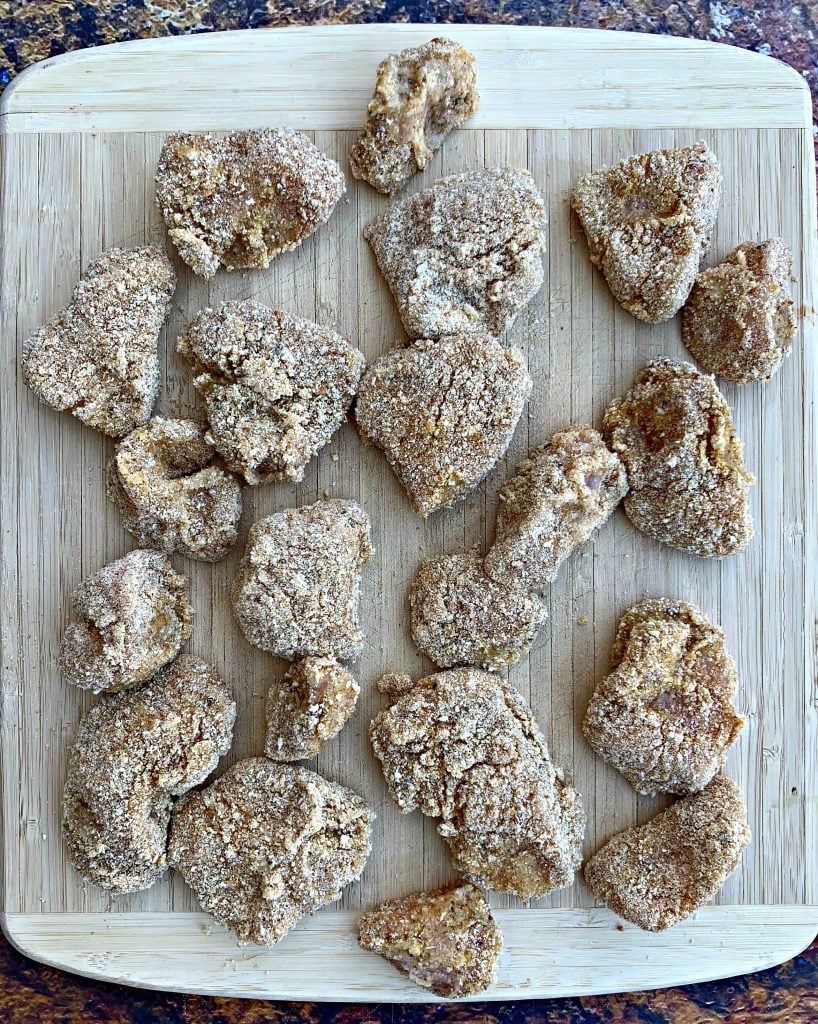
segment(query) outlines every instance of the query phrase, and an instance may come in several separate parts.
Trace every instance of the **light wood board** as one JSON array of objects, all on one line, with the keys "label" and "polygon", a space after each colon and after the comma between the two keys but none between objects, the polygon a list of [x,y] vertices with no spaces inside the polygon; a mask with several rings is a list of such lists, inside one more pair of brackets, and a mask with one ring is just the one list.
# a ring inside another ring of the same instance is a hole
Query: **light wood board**
[{"label": "light wood board", "polygon": [[[261,31],[123,44],[47,61],[24,74],[3,98],[2,376],[2,788],[4,831],[4,928],[14,943],[37,958],[92,976],[153,987],[226,994],[326,999],[419,1000],[431,998],[354,944],[355,912],[385,898],[441,883],[453,876],[443,844],[430,820],[401,816],[389,801],[366,741],[367,723],[384,702],[372,683],[383,670],[428,671],[407,637],[406,592],[420,557],[490,544],[497,487],[529,449],[569,423],[594,422],[651,356],[684,356],[677,322],[647,327],[618,307],[592,266],[568,206],[569,187],[583,173],[637,152],[705,139],[723,161],[724,197],[708,262],[716,262],[740,241],[782,234],[795,250],[794,302],[802,322],[793,355],[770,384],[723,387],[758,485],[750,492],[757,534],[747,552],[721,562],[696,559],[638,535],[620,511],[566,566],[547,594],[550,622],[509,678],[530,701],[553,752],[582,793],[588,816],[586,855],[616,831],[654,815],[664,801],[640,797],[587,747],[578,728],[590,694],[607,667],[617,616],[645,595],[693,600],[724,627],[741,674],[740,705],[749,721],[726,766],[746,792],[754,843],[714,903],[668,934],[647,936],[594,905],[581,881],[527,907],[513,899],[493,896],[507,940],[498,983],[485,998],[529,997],[645,988],[730,975],[775,963],[798,952],[815,934],[818,747],[815,689],[816,540],[815,183],[806,86],[794,72],[769,59],[716,45],[654,37],[565,30],[445,27],[477,55],[482,105],[470,128],[454,135],[407,191],[420,189],[442,174],[503,163],[530,169],[547,201],[549,222],[544,288],[520,317],[508,340],[523,350],[536,385],[508,454],[467,501],[424,522],[416,517],[380,452],[363,448],[348,424],[309,466],[303,484],[247,489],[244,527],[264,515],[328,495],[359,499],[372,517],[375,554],[364,576],[365,653],[355,669],[364,689],[355,717],[314,762],[319,771],[366,794],[378,813],[375,850],[361,882],[349,888],[340,904],[302,923],[277,949],[238,948],[224,930],[210,924],[177,876],[140,895],[112,898],[81,880],[66,863],[59,830],[61,785],[73,730],[91,698],[61,683],[56,658],[74,587],[82,578],[135,546],[105,495],[103,473],[112,442],[37,402],[20,380],[19,357],[22,342],[67,300],[80,274],[105,247],[163,241],[163,228],[153,200],[152,174],[166,130],[293,124],[344,166],[381,56],[444,31],[423,25]],[[162,389],[157,411],[181,414],[195,407],[190,374],[172,344],[188,318],[210,302],[250,297],[339,328],[373,360],[405,337],[360,229],[388,200],[348,178],[348,193],[323,231],[264,271],[220,275],[206,284],[177,261],[179,284],[161,343]],[[235,745],[225,764],[263,749],[263,695],[285,665],[244,643],[231,616],[226,595],[244,544],[216,566],[173,559],[190,578],[196,616],[190,650],[211,661],[235,687],[239,708]]]}]

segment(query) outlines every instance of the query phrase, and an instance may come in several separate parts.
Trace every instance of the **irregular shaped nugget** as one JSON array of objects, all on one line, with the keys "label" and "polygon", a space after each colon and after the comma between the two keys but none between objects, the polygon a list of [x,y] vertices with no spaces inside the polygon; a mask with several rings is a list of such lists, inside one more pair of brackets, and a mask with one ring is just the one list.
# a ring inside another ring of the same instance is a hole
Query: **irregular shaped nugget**
[{"label": "irregular shaped nugget", "polygon": [[177,351],[194,366],[196,391],[204,398],[210,428],[208,438],[224,458],[228,468],[243,475],[250,485],[279,480],[302,481],[306,464],[326,444],[345,419],[364,369],[364,356],[336,332],[309,321],[252,301],[226,302],[198,313],[177,343]]},{"label": "irregular shaped nugget", "polygon": [[176,133],[168,136],[162,148],[155,180],[157,204],[180,256],[198,275],[211,279],[218,269],[266,268],[274,257],[297,247],[328,219],[345,189],[344,175],[336,162],[319,151],[306,136],[291,129],[264,129],[234,132],[221,140],[205,134]]},{"label": "irregular shaped nugget", "polygon": [[713,626],[699,609],[683,602],[653,599],[629,608],[620,622],[612,654],[612,671],[598,686],[588,706],[582,731],[600,757],[618,769],[639,793],[651,795],[658,791],[685,795],[704,789],[725,761],[727,749],[734,743],[745,722],[733,706],[738,684],[735,663],[726,648],[723,630]]},{"label": "irregular shaped nugget", "polygon": [[625,919],[646,930],[659,931],[672,926],[687,917],[714,896],[738,864],[742,851],[751,841],[743,796],[735,783],[726,777],[716,776],[703,791],[683,798],[642,826],[629,828],[615,836],[584,865],[584,878],[592,894]]},{"label": "irregular shaped nugget", "polygon": [[515,581],[532,590],[539,589],[554,580],[563,561],[588,540],[609,517],[627,490],[627,477],[620,458],[607,448],[600,434],[591,427],[581,426],[559,431],[544,445],[534,450],[499,491],[495,543],[486,555],[485,566],[488,575],[501,582]]},{"label": "irregular shaped nugget", "polygon": [[145,681],[176,656],[190,635],[193,610],[187,599],[189,580],[174,570],[168,558],[159,552],[138,549],[85,578],[73,592],[73,608],[83,621],[69,624],[63,637],[59,658],[61,673],[67,682],[95,693],[127,689]]},{"label": "irregular shaped nugget", "polygon": [[204,781],[230,746],[237,709],[229,687],[203,661],[184,655],[138,690],[103,697],[82,719],[71,755],[64,793],[63,832],[72,863],[83,877],[114,894],[146,889],[165,872],[168,829],[174,798]]},{"label": "irregular shaped nugget", "polygon": [[424,516],[460,500],[489,472],[508,447],[533,384],[519,351],[505,348],[489,336],[461,334],[435,341],[424,340],[391,352],[371,365],[363,378],[354,414],[363,441],[380,446],[407,492],[414,511]]},{"label": "irregular shaped nugget", "polygon": [[188,419],[169,419],[156,416],[146,425],[135,430],[120,442],[108,467],[108,495],[122,513],[124,527],[142,544],[170,553],[178,551],[194,559],[217,562],[236,544],[242,511],[241,485],[233,476],[214,464],[215,452],[200,424]]},{"label": "irregular shaped nugget", "polygon": [[739,383],[770,379],[780,366],[785,355],[789,355],[796,330],[789,284],[792,274],[792,251],[782,239],[774,238],[757,245],[742,243],[721,264],[700,273],[682,313],[682,340],[689,351],[707,371]]},{"label": "irregular shaped nugget", "polygon": [[158,392],[158,338],[176,282],[174,270],[164,251],[156,246],[131,249],[111,248],[92,262],[74,289],[71,302],[24,344],[23,377],[36,396],[58,411],[69,411],[84,423],[112,437],[121,437],[149,419]]},{"label": "irregular shaped nugget", "polygon": [[646,153],[589,174],[576,183],[570,198],[587,238],[591,262],[601,270],[616,300],[638,319],[652,323],[669,320],[686,301],[698,273],[700,262],[708,249],[720,199],[722,176],[718,159],[702,141],[692,146]]},{"label": "irregular shaped nugget", "polygon": [[249,531],[245,554],[230,593],[233,607],[243,635],[252,644],[293,661],[312,655],[354,661],[364,648],[359,619],[361,568],[371,556],[369,517],[363,508],[351,500],[320,501],[304,508],[283,511],[257,522]]},{"label": "irregular shaped nugget", "polygon": [[426,677],[373,720],[370,733],[374,753],[381,762],[388,791],[404,814],[418,808],[424,814],[441,819],[437,830],[449,845],[455,867],[472,881],[500,892],[511,892],[527,899],[570,884],[580,863],[585,819],[578,792],[564,782],[562,772],[552,764],[544,738],[522,696],[502,679],[476,669],[458,669]]},{"label": "irregular shaped nugget", "polygon": [[733,427],[731,411],[712,377],[701,373],[691,364],[660,358],[648,364],[637,377],[627,396],[614,402],[605,413],[603,427],[604,438],[625,464],[630,489],[624,500],[624,508],[633,525],[655,539],[703,557],[723,557],[742,550],[754,534],[747,489],[756,481],[743,464],[742,445]]},{"label": "irregular shaped nugget", "polygon": [[276,944],[305,914],[312,914],[324,904],[340,898],[341,890],[359,877],[371,852],[371,824],[375,816],[357,794],[306,769],[278,764],[264,758],[251,758],[238,763],[208,787],[181,799],[174,810],[168,853],[169,862],[180,871],[204,910],[233,931],[240,943]]},{"label": "irregular shaped nugget", "polygon": [[540,598],[511,581],[507,586],[486,576],[482,557],[475,550],[423,561],[415,576],[410,592],[411,624],[412,637],[417,648],[442,669],[458,665],[478,665],[484,668],[497,668],[517,662],[529,649],[539,629],[547,618],[547,607]]},{"label": "irregular shaped nugget", "polygon": [[375,90],[369,105],[366,125],[350,152],[350,166],[355,177],[363,179],[380,192],[390,194],[401,188],[413,174],[426,167],[449,133],[476,111],[479,101],[473,55],[458,44],[446,38],[436,38],[419,47],[406,49],[383,60],[378,66]]},{"label": "irregular shaped nugget", "polygon": [[544,204],[529,172],[497,167],[489,170],[473,171],[439,180],[431,188],[396,203],[372,220],[363,231],[393,294],[406,331],[413,338],[435,338],[466,331],[499,335],[512,325],[521,309],[532,299],[542,284],[546,218]]},{"label": "irregular shaped nugget", "polygon": [[293,666],[280,683],[273,684],[267,695],[265,753],[268,758],[278,761],[292,761],[310,758],[318,754],[325,741],[337,735],[354,710],[361,689],[352,675],[332,658],[308,657]]},{"label": "irregular shaped nugget", "polygon": [[502,948],[502,935],[483,893],[471,883],[462,883],[387,901],[359,918],[358,937],[362,947],[385,958],[400,972],[417,984],[447,998],[457,998],[482,992],[496,980],[498,959]]}]

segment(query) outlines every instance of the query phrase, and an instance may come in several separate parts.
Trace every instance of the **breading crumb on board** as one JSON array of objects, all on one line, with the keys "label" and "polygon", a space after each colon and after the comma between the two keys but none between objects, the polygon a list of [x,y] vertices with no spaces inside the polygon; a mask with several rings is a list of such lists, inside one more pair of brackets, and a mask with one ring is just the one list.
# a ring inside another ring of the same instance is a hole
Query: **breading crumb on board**
[{"label": "breading crumb on board", "polygon": [[245,553],[231,591],[231,600],[240,627],[248,642],[292,661],[311,656],[356,660],[363,648],[359,609],[362,567],[371,555],[369,516],[355,501],[329,500],[298,509],[285,510],[257,522],[249,531]]},{"label": "breading crumb on board", "polygon": [[592,894],[625,919],[646,930],[659,931],[675,925],[713,898],[739,862],[742,851],[751,841],[743,796],[734,781],[717,775],[701,792],[684,797],[643,825],[632,827],[614,836],[584,866],[584,878]]},{"label": "breading crumb on board", "polygon": [[584,176],[573,188],[571,201],[586,235],[591,261],[601,270],[616,300],[638,319],[651,323],[668,320],[680,309],[690,293],[702,259],[707,252],[720,201],[722,176],[717,156],[701,141],[691,146],[642,154]]},{"label": "breading crumb on board", "polygon": [[789,246],[781,238],[773,238],[759,244],[743,243],[734,249],[723,262],[699,275],[682,313],[682,341],[705,370],[738,383],[770,379],[779,368],[784,357],[790,354],[796,329],[789,283],[792,277],[793,257]]},{"label": "breading crumb on board", "polygon": [[64,797],[63,831],[71,861],[84,878],[113,893],[134,892],[151,886],[167,868],[166,848],[173,798],[202,783],[229,748],[237,710],[229,686],[203,661],[184,655],[139,689],[103,697],[82,719],[70,758]]},{"label": "breading crumb on board", "polygon": [[486,573],[500,582],[515,581],[532,590],[541,589],[555,579],[560,565],[576,549],[587,542],[601,525],[605,523],[627,490],[627,477],[620,458],[607,448],[600,434],[591,427],[581,426],[559,431],[544,445],[532,451],[498,493],[495,542],[485,558]]},{"label": "breading crumb on board", "polygon": [[242,491],[239,481],[214,463],[216,453],[200,424],[188,419],[173,419],[156,416],[144,426],[133,431],[120,442],[108,467],[108,495],[121,512],[125,529],[141,544],[170,553],[179,552],[193,559],[215,561],[223,558],[236,542],[242,511]]},{"label": "breading crumb on board", "polygon": [[653,538],[699,556],[720,558],[743,550],[754,533],[748,498],[748,487],[756,481],[743,464],[742,445],[733,427],[731,411],[712,377],[701,373],[692,364],[657,358],[640,372],[627,395],[611,404],[604,415],[603,430],[606,441],[625,463],[630,490],[624,499],[624,508],[633,525]]},{"label": "breading crumb on board", "polygon": [[174,809],[168,852],[168,861],[180,872],[205,911],[234,932],[240,943],[275,944],[304,916],[341,897],[341,890],[359,877],[370,854],[373,814],[358,794],[307,769],[272,762],[265,758],[251,758],[237,763],[207,788],[182,798]]},{"label": "breading crumb on board", "polygon": [[629,609],[620,621],[612,655],[612,669],[593,694],[583,724],[583,732],[597,754],[621,772],[639,793],[652,795],[658,791],[684,795],[702,790],[725,762],[727,749],[735,742],[745,722],[733,706],[738,684],[735,663],[727,650],[723,631],[710,623],[699,609],[687,603],[664,599],[643,602]]},{"label": "breading crumb on board", "polygon": [[177,351],[194,367],[196,390],[204,400],[209,424],[208,440],[217,448],[230,470],[243,475],[249,485],[281,480],[302,481],[306,464],[329,440],[345,419],[364,370],[364,356],[334,330],[253,301],[228,302],[200,311],[177,341]]},{"label": "breading crumb on board", "polygon": [[175,657],[190,634],[193,610],[188,601],[189,579],[174,570],[167,556],[156,551],[137,549],[82,580],[73,593],[73,608],[83,621],[68,624],[61,643],[59,659],[61,673],[65,681],[95,693],[123,690],[144,682]]},{"label": "breading crumb on board", "polygon": [[354,415],[363,441],[380,446],[406,490],[413,508],[422,516],[461,500],[492,468],[507,449],[533,385],[521,354],[514,348],[505,349],[495,340],[485,335],[461,334],[438,340],[421,340],[403,349],[395,349],[371,365],[362,379]]},{"label": "breading crumb on board", "polygon": [[486,575],[482,558],[476,550],[423,561],[417,571],[410,590],[411,630],[415,646],[441,668],[464,665],[475,665],[494,670],[515,663],[530,649],[539,629],[547,619],[547,607],[541,599],[511,580],[506,584],[497,582]]},{"label": "breading crumb on board", "polygon": [[544,202],[529,172],[500,167],[443,178],[426,190],[393,204],[369,223],[364,230],[383,275],[394,296],[403,325],[411,338],[435,338],[466,331],[499,336],[512,325],[519,312],[534,296],[542,284],[546,218]]},{"label": "breading crumb on board", "polygon": [[154,246],[131,249],[110,248],[92,262],[74,289],[71,302],[24,343],[23,374],[25,382],[39,398],[59,411],[69,411],[85,424],[113,437],[121,437],[149,419],[158,391],[158,338],[176,282],[175,272],[163,249]]},{"label": "breading crumb on board", "polygon": [[385,958],[400,972],[417,984],[445,998],[456,998],[482,992],[496,980],[498,962],[502,946],[502,933],[481,890],[467,882],[386,901],[359,918],[358,936],[361,947]]},{"label": "breading crumb on board", "polygon": [[354,177],[365,180],[381,193],[390,194],[402,188],[414,173],[425,168],[450,132],[461,125],[478,108],[474,56],[457,43],[445,38],[435,38],[419,47],[408,48],[389,56],[378,65],[375,89],[368,108],[366,125],[350,151],[350,165]]},{"label": "breading crumb on board", "polygon": [[393,672],[382,675],[376,682],[377,689],[382,693],[393,698],[395,698],[411,689],[415,684],[410,675],[405,673]]},{"label": "breading crumb on board", "polygon": [[325,741],[337,735],[353,712],[360,692],[360,687],[350,672],[332,658],[307,657],[293,666],[281,681],[272,685],[266,698],[266,728],[265,753],[268,758],[278,761],[294,761],[313,757],[318,754]]},{"label": "breading crumb on board", "polygon": [[157,202],[172,241],[184,262],[198,275],[211,279],[220,268],[229,271],[242,268],[266,268],[275,256],[295,248],[327,220],[345,190],[344,175],[336,162],[319,151],[306,136],[289,128],[267,129],[238,131],[218,140],[207,134],[177,133],[167,137],[161,152],[155,180]]},{"label": "breading crumb on board", "polygon": [[570,885],[580,863],[585,817],[578,792],[565,783],[562,773],[552,762],[544,739],[523,697],[503,679],[477,669],[456,669],[425,677],[373,720],[370,731],[373,750],[381,764],[389,793],[404,814],[419,808],[423,814],[441,819],[437,830],[449,846],[455,868],[476,884],[524,898],[543,895],[554,889]]}]

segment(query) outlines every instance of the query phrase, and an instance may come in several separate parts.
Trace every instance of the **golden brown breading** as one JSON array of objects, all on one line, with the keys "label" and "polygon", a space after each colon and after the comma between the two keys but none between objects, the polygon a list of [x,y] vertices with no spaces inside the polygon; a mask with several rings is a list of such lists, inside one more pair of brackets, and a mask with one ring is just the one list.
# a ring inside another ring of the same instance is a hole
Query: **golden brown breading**
[{"label": "golden brown breading", "polygon": [[585,176],[575,186],[570,200],[587,237],[590,258],[601,270],[615,298],[636,317],[649,323],[670,319],[686,301],[696,277],[702,257],[708,250],[720,199],[722,176],[718,159],[702,141],[692,146],[641,154]]},{"label": "golden brown breading", "polygon": [[684,795],[701,790],[724,764],[727,749],[735,742],[745,722],[733,706],[738,684],[735,664],[725,645],[725,634],[692,605],[670,600],[654,600],[641,603],[628,610],[620,621],[613,651],[611,673],[599,684],[589,704],[582,730],[595,751],[623,774],[639,793],[652,794],[658,791]]},{"label": "golden brown breading", "polygon": [[131,249],[110,248],[92,262],[72,292],[72,301],[25,343],[23,359],[23,379],[39,398],[60,411],[70,411],[85,424],[113,437],[121,437],[149,419],[158,390],[158,338],[176,282],[175,272],[163,249],[154,246]]},{"label": "golden brown breading", "polygon": [[742,550],[754,534],[747,489],[755,480],[743,464],[742,445],[733,426],[730,408],[713,380],[688,363],[657,358],[640,372],[627,395],[613,403],[605,413],[603,431],[606,441],[625,463],[630,489],[624,500],[624,508],[633,525],[653,538],[702,557],[722,557]]},{"label": "golden brown breading", "polygon": [[738,864],[742,850],[751,842],[743,796],[734,781],[717,775],[702,792],[682,798],[645,824],[627,829],[612,838],[584,866],[584,878],[592,894],[605,903],[616,913],[642,928],[652,931],[665,930],[687,917],[714,896]]}]

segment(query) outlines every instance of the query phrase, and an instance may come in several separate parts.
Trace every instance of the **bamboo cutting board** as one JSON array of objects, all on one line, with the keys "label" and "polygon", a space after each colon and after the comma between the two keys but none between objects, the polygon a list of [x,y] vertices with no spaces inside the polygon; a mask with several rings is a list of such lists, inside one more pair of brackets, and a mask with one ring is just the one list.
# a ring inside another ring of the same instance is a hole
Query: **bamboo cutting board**
[{"label": "bamboo cutting board", "polygon": [[[634,153],[705,139],[722,160],[726,186],[709,261],[719,260],[740,241],[782,234],[795,252],[794,300],[802,321],[793,356],[770,384],[723,386],[758,484],[751,493],[757,535],[747,551],[722,562],[701,560],[658,545],[635,531],[620,511],[563,569],[547,595],[550,623],[509,678],[529,699],[555,756],[582,793],[588,814],[586,856],[617,830],[649,819],[664,803],[641,797],[588,749],[578,728],[589,696],[606,669],[617,617],[645,595],[693,600],[724,627],[738,663],[747,725],[726,766],[746,792],[754,843],[714,903],[668,933],[650,936],[596,906],[581,881],[530,905],[494,896],[506,942],[498,981],[485,998],[530,997],[640,989],[728,976],[774,964],[800,951],[815,934],[818,746],[815,686],[816,544],[815,184],[807,87],[795,72],[767,58],[717,45],[668,38],[571,30],[445,27],[478,57],[481,111],[408,187],[416,191],[443,174],[502,163],[530,169],[547,200],[549,221],[545,286],[517,322],[509,339],[524,351],[536,386],[507,456],[467,501],[424,522],[414,515],[380,452],[363,448],[347,425],[309,467],[303,484],[247,489],[244,527],[262,516],[327,495],[359,499],[372,517],[375,554],[365,574],[363,609],[368,647],[355,669],[364,689],[355,717],[316,760],[317,770],[364,793],[378,813],[374,853],[361,881],[347,890],[341,903],[301,923],[277,948],[241,947],[200,912],[179,878],[170,876],[146,893],[114,899],[82,881],[66,863],[60,836],[60,795],[68,746],[89,697],[62,684],[55,662],[74,587],[83,577],[134,547],[104,493],[103,471],[112,447],[101,435],[40,404],[22,384],[18,368],[21,342],[68,299],[79,274],[105,247],[163,241],[151,180],[165,132],[288,125],[303,129],[344,167],[382,56],[442,32],[427,26],[383,25],[242,32],[120,44],[49,60],[26,72],[3,96],[2,375],[2,794],[4,829],[4,928],[11,941],[34,958],[97,978],[172,990],[299,999],[420,1001],[434,998],[355,945],[354,924],[359,908],[451,878],[450,864],[432,821],[401,816],[388,799],[366,743],[367,723],[384,702],[372,684],[383,670],[427,671],[407,637],[406,591],[420,557],[490,543],[497,488],[526,452],[569,423],[594,422],[649,358],[662,354],[684,358],[677,322],[644,326],[617,306],[590,261],[568,206],[569,187],[582,173]],[[347,196],[325,228],[264,272],[221,274],[206,284],[177,261],[179,284],[161,343],[163,384],[158,411],[180,414],[194,408],[190,374],[172,344],[188,317],[219,299],[250,297],[339,328],[373,360],[404,336],[360,229],[388,201],[349,177]],[[235,687],[240,712],[230,761],[262,751],[264,694],[284,666],[242,641],[225,597],[242,551],[213,566],[173,559],[191,578],[196,619],[190,649],[213,663]]]}]

